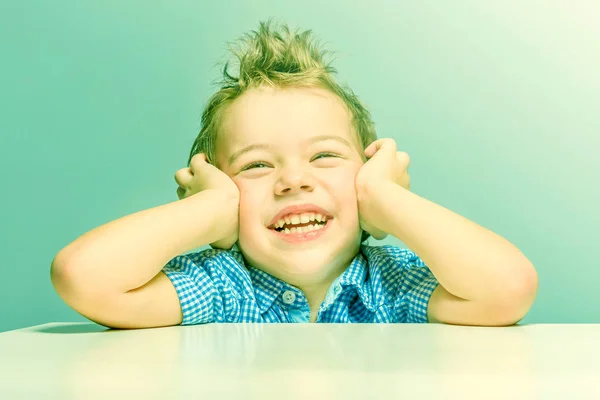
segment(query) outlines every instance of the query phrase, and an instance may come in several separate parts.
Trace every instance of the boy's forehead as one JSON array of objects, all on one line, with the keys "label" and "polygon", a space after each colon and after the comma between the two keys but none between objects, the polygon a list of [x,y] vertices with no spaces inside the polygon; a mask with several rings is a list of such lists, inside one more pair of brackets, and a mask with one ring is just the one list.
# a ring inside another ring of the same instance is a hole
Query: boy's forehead
[{"label": "boy's forehead", "polygon": [[287,142],[291,145],[307,140],[312,137],[326,135],[340,136],[348,141],[352,142],[351,116],[346,107],[338,97],[324,89],[310,88],[289,88],[283,89],[262,88],[249,90],[229,105],[222,122],[222,134],[227,138],[223,142],[230,151],[235,151],[236,147],[250,145],[257,142]]}]

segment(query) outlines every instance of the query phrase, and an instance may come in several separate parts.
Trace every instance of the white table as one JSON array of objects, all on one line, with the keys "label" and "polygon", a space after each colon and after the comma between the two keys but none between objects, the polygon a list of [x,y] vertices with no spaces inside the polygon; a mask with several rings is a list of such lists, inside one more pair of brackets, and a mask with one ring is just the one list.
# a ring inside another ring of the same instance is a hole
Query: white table
[{"label": "white table", "polygon": [[216,324],[136,330],[112,330],[90,323],[52,323],[0,334],[0,399],[93,399],[97,398],[224,399],[453,399],[600,399],[600,324],[577,325],[539,324],[500,328],[467,327],[436,324]]}]

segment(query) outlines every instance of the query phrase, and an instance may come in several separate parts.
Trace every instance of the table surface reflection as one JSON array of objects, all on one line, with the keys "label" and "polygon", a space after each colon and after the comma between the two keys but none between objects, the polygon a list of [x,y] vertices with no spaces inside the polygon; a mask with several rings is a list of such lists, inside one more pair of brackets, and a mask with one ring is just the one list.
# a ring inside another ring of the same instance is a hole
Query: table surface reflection
[{"label": "table surface reflection", "polygon": [[80,399],[113,398],[199,399],[204,398],[285,399],[343,399],[402,398],[512,399],[581,398],[600,399],[600,324],[536,324],[507,327],[471,327],[436,324],[214,324],[133,330],[113,330],[91,323],[50,323],[0,334],[0,398]]}]

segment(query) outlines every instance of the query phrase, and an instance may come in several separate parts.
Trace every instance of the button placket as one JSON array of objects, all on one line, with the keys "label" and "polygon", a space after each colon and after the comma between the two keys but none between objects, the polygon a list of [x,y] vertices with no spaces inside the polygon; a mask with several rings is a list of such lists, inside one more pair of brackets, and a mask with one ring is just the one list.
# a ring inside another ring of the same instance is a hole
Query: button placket
[{"label": "button placket", "polygon": [[340,284],[337,284],[334,288],[334,294],[337,295],[342,291],[342,288]]},{"label": "button placket", "polygon": [[293,304],[296,298],[296,294],[292,291],[288,290],[284,292],[282,296],[283,302],[286,304]]},{"label": "button placket", "polygon": [[342,286],[338,283],[333,288],[333,290],[331,290],[327,293],[323,304],[321,308],[324,312],[338,297],[342,290]]}]

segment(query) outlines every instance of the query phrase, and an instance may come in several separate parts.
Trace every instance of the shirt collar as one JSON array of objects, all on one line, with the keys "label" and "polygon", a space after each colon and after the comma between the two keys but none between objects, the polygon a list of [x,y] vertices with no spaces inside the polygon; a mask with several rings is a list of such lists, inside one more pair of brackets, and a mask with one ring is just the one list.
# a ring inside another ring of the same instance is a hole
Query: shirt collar
[{"label": "shirt collar", "polygon": [[[331,285],[328,292],[332,292],[333,288],[338,284],[342,287],[342,291],[335,296],[334,300],[343,293],[348,290],[355,290],[366,308],[372,311],[376,310],[377,306],[372,291],[368,289],[367,283],[369,276],[369,271],[367,258],[365,254],[367,246],[361,244],[359,252],[352,261],[349,266]],[[247,265],[245,266],[249,272],[254,289],[257,302],[262,313],[266,312],[283,291],[292,291],[298,296],[305,297],[301,290],[257,268]],[[241,253],[237,244],[234,244],[232,251],[236,251]]]},{"label": "shirt collar", "polygon": [[[379,305],[373,295],[373,292],[370,288],[370,268],[367,253],[368,246],[364,245],[361,245],[358,253],[353,260],[350,265],[337,280],[342,289],[338,296],[348,290],[355,290],[365,307],[371,311],[375,311]],[[332,285],[333,288],[336,281]]]},{"label": "shirt collar", "polygon": [[302,292],[297,288],[257,268],[251,266],[247,266],[248,271],[249,270],[257,302],[262,313],[266,312],[272,305],[275,300],[280,296],[283,291],[293,291],[297,297],[304,296]]}]

